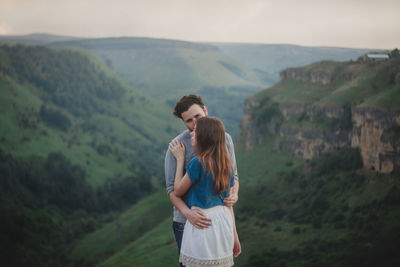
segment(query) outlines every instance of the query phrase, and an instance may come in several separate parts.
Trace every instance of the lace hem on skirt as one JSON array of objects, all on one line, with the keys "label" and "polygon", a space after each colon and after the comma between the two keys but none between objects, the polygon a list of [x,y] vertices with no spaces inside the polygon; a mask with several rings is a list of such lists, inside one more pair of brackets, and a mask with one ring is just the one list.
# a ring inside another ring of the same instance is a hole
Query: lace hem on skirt
[{"label": "lace hem on skirt", "polygon": [[184,266],[191,267],[197,267],[210,266],[215,267],[213,266],[224,267],[230,267],[234,265],[233,258],[234,257],[230,256],[225,258],[212,260],[204,260],[193,258],[189,256],[187,256],[181,253],[180,255],[179,262],[181,262]]}]

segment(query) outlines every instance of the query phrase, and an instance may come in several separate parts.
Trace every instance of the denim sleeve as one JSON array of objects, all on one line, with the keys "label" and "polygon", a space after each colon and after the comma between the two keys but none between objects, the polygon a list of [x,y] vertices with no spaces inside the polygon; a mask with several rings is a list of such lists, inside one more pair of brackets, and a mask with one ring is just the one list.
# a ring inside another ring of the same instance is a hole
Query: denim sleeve
[{"label": "denim sleeve", "polygon": [[165,174],[166,186],[167,194],[168,194],[174,190],[174,183],[176,171],[176,160],[172,153],[171,153],[169,149],[168,149],[166,153],[165,160]]},{"label": "denim sleeve", "polygon": [[227,145],[231,160],[233,171],[233,175],[236,181],[237,179],[238,181],[238,174],[236,160],[235,156],[234,145],[231,137],[227,132],[226,135],[226,141]]}]

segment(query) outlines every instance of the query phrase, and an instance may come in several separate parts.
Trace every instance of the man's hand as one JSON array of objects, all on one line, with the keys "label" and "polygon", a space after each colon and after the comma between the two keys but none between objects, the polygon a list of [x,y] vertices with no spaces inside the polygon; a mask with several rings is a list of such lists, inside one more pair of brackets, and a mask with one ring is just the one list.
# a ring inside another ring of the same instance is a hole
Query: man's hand
[{"label": "man's hand", "polygon": [[194,226],[199,229],[207,228],[207,227],[211,226],[211,219],[207,218],[202,211],[193,209],[195,210],[189,210],[187,214],[186,215],[187,220]]},{"label": "man's hand", "polygon": [[228,207],[232,207],[238,200],[238,196],[237,192],[234,192],[234,188],[231,188],[229,196],[223,200],[226,206]]}]

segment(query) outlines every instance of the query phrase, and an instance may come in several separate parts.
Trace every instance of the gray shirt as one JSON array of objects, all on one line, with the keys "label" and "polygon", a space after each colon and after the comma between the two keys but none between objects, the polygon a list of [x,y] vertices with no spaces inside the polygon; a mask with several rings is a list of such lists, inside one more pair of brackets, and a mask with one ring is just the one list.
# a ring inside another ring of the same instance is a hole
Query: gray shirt
[{"label": "gray shirt", "polygon": [[[174,183],[176,171],[176,160],[172,153],[168,149],[166,153],[165,160],[165,169],[166,189],[168,194],[174,190]],[[185,145],[186,152],[185,157],[184,166],[187,166],[190,162],[195,156],[193,148],[191,143],[191,139],[189,130],[186,130],[173,139],[177,139]],[[233,142],[231,136],[226,132],[226,142],[232,165],[233,169],[233,173],[236,180],[238,179],[238,177],[236,161]],[[186,219],[174,205],[173,210],[173,221],[182,223],[186,223]],[[186,202],[184,197],[183,200]]]}]

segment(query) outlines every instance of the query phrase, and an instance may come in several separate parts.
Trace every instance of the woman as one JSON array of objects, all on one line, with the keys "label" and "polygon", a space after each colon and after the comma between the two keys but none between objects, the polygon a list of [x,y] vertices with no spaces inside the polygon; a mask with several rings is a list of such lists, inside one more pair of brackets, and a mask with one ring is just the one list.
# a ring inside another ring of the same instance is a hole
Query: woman
[{"label": "woman", "polygon": [[225,206],[223,199],[228,196],[230,187],[234,185],[234,180],[231,170],[231,163],[225,141],[225,130],[221,121],[212,117],[205,117],[199,119],[194,130],[191,134],[191,141],[197,156],[189,164],[186,168],[186,174],[183,176],[185,148],[183,144],[176,140],[169,147],[177,162],[177,167],[174,185],[174,193],[178,196],[182,196],[189,190],[187,197],[188,205],[193,209],[198,209],[202,210],[204,214],[212,220],[212,226],[204,229],[195,228],[188,220],[185,225],[179,262],[188,267],[193,266],[233,266],[233,257],[237,257],[241,252],[240,243],[236,229],[233,211],[232,207],[229,208]]}]

